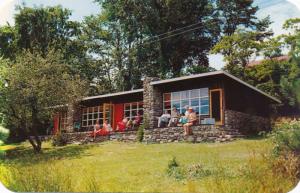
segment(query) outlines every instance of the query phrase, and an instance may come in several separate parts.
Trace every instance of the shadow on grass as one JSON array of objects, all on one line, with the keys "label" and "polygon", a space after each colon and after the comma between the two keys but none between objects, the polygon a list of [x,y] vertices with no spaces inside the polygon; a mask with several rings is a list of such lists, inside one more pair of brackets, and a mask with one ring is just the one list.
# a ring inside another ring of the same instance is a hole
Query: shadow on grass
[{"label": "shadow on grass", "polygon": [[250,135],[246,137],[244,137],[244,139],[251,140],[263,140],[269,138],[263,135]]},{"label": "shadow on grass", "polygon": [[27,165],[36,164],[42,162],[47,162],[51,160],[55,160],[70,159],[79,158],[84,156],[88,156],[91,155],[86,152],[89,148],[93,147],[93,145],[67,145],[69,146],[59,147],[43,148],[41,153],[35,153],[31,147],[25,147],[23,146],[14,148],[14,149],[6,151],[6,154],[2,160],[13,164],[20,164]]}]

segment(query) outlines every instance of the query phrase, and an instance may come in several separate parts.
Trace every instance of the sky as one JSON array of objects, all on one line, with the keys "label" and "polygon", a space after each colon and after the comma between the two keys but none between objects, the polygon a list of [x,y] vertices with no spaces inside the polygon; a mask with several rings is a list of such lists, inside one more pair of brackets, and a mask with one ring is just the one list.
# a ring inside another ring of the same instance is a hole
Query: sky
[{"label": "sky", "polygon": [[[13,18],[15,11],[15,6],[24,2],[28,6],[32,7],[41,5],[46,6],[60,5],[73,11],[73,15],[71,17],[72,20],[76,20],[81,21],[84,17],[92,14],[96,14],[100,12],[99,5],[95,4],[93,0],[0,0],[0,25],[3,25],[7,23],[13,24]],[[281,28],[285,20],[291,18],[300,17],[300,0],[255,0],[254,4],[259,6],[260,10],[256,13],[258,18],[263,18],[270,15],[271,19],[274,23],[270,24],[276,36],[285,33],[287,33]],[[219,69],[224,66],[224,62],[221,55],[210,55],[209,57],[211,66],[217,69]]]}]

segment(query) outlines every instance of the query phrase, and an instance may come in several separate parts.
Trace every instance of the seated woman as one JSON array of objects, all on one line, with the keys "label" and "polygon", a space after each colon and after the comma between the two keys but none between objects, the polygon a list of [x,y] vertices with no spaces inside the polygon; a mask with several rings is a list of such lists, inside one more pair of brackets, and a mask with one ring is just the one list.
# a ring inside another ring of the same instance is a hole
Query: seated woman
[{"label": "seated woman", "polygon": [[101,130],[100,135],[107,135],[110,131],[111,133],[112,129],[111,125],[110,125],[108,120],[105,120],[103,124],[103,126]]},{"label": "seated woman", "polygon": [[184,135],[190,135],[191,133],[191,129],[190,127],[196,123],[197,119],[196,113],[194,112],[192,107],[189,107],[188,110],[187,123],[183,124],[184,131]]},{"label": "seated woman", "polygon": [[131,120],[129,120],[126,125],[126,129],[131,130],[133,127],[133,121]]},{"label": "seated woman", "polygon": [[188,122],[187,116],[183,113],[180,115],[180,118],[178,122],[179,122],[180,126],[182,126]]},{"label": "seated woman", "polygon": [[133,119],[132,125],[133,123],[133,128],[137,127],[141,124],[142,118],[139,113],[138,113],[134,120]]},{"label": "seated woman", "polygon": [[99,119],[97,119],[95,124],[94,127],[92,134],[92,135],[94,138],[94,140],[97,134],[97,131],[101,129],[100,122],[99,124]]},{"label": "seated woman", "polygon": [[178,112],[176,107],[173,107],[172,111],[171,112],[171,116],[168,126],[169,127],[175,125],[173,126],[177,126],[178,121],[179,123],[179,119],[180,115],[179,112]]},{"label": "seated woman", "polygon": [[116,131],[120,131],[121,132],[125,131],[128,121],[128,119],[127,118],[123,118],[123,120],[117,123],[117,126]]},{"label": "seated woman", "polygon": [[108,135],[111,130],[111,127],[107,120],[104,121],[103,126],[104,127],[100,128],[99,120],[97,120],[95,125],[94,128],[94,139],[97,135],[100,136],[104,136]]}]

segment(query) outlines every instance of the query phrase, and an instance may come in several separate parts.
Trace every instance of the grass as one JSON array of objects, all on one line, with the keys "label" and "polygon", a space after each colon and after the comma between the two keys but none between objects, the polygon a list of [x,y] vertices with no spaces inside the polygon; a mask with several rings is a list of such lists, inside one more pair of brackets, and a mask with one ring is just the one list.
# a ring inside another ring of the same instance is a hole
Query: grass
[{"label": "grass", "polygon": [[[6,149],[6,154],[0,166],[0,179],[10,190],[27,192],[34,191],[45,192],[67,191],[80,192],[167,192],[252,192],[254,186],[256,186],[255,192],[286,192],[292,188],[293,184],[288,178],[281,177],[276,180],[268,167],[263,160],[263,156],[272,148],[270,142],[265,139],[245,139],[227,143],[211,143],[193,144],[185,143],[151,144],[108,142],[96,144],[82,145],[70,145],[63,147],[53,147],[48,143],[44,144],[43,154],[34,154],[28,143],[1,148]],[[195,165],[200,165],[209,170],[208,175],[196,178],[186,177],[178,179],[166,174],[168,163],[174,156],[184,172]],[[279,187],[275,190],[270,187],[279,181],[281,185],[275,184]],[[262,184],[266,179],[275,183]],[[241,186],[238,190],[235,186]]]}]

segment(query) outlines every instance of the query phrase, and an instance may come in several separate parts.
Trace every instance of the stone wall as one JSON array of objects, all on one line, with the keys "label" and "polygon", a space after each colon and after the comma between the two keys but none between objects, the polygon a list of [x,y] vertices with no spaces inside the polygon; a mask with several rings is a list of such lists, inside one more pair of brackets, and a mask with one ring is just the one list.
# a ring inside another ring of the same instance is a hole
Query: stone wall
[{"label": "stone wall", "polygon": [[158,80],[160,80],[158,78],[148,77],[146,77],[143,84],[144,90],[143,96],[144,110],[144,120],[146,125],[150,127],[148,128],[153,128],[157,127],[157,123],[158,121],[157,117],[161,116],[163,107],[162,100],[163,102],[162,95],[162,94],[160,90],[149,84],[153,81]]},{"label": "stone wall", "polygon": [[[136,141],[137,133],[137,131],[128,131],[124,132],[113,132],[106,136],[97,136],[94,140],[93,138],[90,134],[92,133],[90,132],[78,132],[68,133],[62,134],[67,138],[67,142],[68,144],[77,143],[83,143],[94,142],[113,141],[117,141],[132,142]],[[47,140],[51,139],[51,136],[41,136],[42,139]]]},{"label": "stone wall", "polygon": [[161,128],[149,129],[145,130],[144,135],[144,141],[147,143],[160,143],[175,142],[186,141],[195,143],[204,142],[220,142],[231,141],[235,138],[243,136],[237,131],[232,129],[228,129],[221,126],[209,125],[199,125],[197,126],[192,126],[192,129],[193,135],[188,136],[184,136],[184,131],[182,127],[175,127]]},{"label": "stone wall", "polygon": [[258,116],[256,116],[244,113],[231,110],[225,110],[225,127],[228,129],[238,130],[241,133],[245,135],[253,134],[257,134],[260,131],[267,131],[271,129],[270,120],[270,119]]}]

